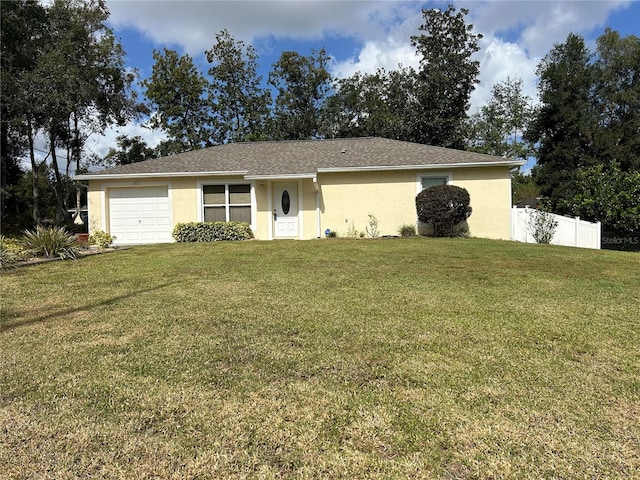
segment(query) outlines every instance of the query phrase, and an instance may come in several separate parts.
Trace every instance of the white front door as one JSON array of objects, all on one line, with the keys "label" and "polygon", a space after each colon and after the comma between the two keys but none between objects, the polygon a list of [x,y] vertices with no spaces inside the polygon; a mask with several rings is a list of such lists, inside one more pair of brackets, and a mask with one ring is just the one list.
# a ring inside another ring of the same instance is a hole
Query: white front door
[{"label": "white front door", "polygon": [[274,209],[273,213],[274,223],[274,235],[276,238],[289,237],[298,237],[298,200],[297,183],[291,182],[286,183],[274,183],[274,196],[273,201]]}]

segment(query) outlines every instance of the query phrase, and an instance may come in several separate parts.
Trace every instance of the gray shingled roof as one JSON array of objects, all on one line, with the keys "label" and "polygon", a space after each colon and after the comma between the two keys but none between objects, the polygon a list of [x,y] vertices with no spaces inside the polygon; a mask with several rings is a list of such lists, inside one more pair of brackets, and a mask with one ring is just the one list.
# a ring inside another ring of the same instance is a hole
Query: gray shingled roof
[{"label": "gray shingled roof", "polygon": [[134,176],[144,176],[204,174],[239,174],[249,177],[312,176],[323,171],[346,171],[433,168],[442,167],[500,165],[510,166],[523,165],[521,161],[482,154],[375,137],[321,140],[265,142],[255,142],[227,144],[112,168],[79,176],[76,179],[86,180],[104,177],[112,178]]}]

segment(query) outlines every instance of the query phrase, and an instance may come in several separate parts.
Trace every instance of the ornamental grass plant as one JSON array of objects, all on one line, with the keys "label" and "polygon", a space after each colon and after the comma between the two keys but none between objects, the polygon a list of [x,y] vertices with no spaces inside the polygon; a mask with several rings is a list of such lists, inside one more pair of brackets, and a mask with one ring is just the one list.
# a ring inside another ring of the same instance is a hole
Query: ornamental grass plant
[{"label": "ornamental grass plant", "polygon": [[75,259],[79,252],[79,247],[76,238],[62,227],[49,227],[37,226],[35,230],[30,230],[24,231],[19,243],[24,247],[26,253],[33,256],[38,257],[70,259]]}]

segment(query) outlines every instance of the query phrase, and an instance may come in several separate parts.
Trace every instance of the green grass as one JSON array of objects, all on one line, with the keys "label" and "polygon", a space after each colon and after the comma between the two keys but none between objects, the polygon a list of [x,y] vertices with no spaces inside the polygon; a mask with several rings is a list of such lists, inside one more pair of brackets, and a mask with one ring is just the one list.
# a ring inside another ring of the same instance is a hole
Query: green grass
[{"label": "green grass", "polygon": [[33,266],[2,273],[0,347],[0,475],[9,478],[632,478],[640,477],[640,255],[630,253],[586,250],[469,239],[418,239],[180,244],[140,247],[80,259]]}]

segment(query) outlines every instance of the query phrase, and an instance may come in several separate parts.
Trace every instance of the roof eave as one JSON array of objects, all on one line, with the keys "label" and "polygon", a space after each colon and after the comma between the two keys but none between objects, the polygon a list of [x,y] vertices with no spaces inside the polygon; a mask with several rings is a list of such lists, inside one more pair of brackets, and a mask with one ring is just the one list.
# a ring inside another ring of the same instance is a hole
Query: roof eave
[{"label": "roof eave", "polygon": [[267,174],[245,175],[245,179],[250,180],[281,180],[304,179],[315,178],[317,173],[302,173],[300,174]]},{"label": "roof eave", "polygon": [[487,162],[448,163],[438,164],[417,165],[381,166],[347,167],[318,167],[318,173],[341,173],[367,171],[383,171],[406,170],[444,169],[480,167],[507,166],[509,167],[522,166],[527,162],[523,160],[503,160],[505,161]]},{"label": "roof eave", "polygon": [[98,180],[111,179],[109,180],[124,179],[153,178],[162,177],[182,177],[205,176],[243,176],[249,173],[245,170],[243,171],[208,171],[186,172],[162,172],[144,173],[122,174],[84,174],[73,177],[74,180]]}]

